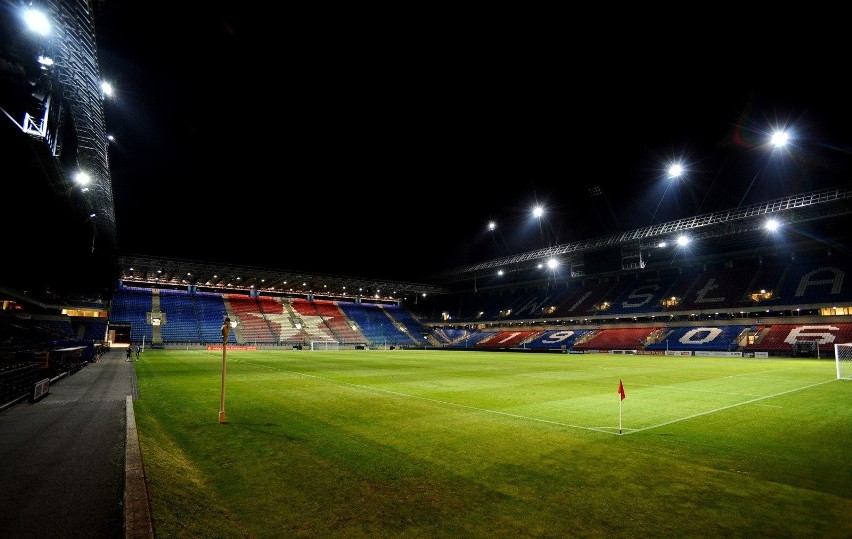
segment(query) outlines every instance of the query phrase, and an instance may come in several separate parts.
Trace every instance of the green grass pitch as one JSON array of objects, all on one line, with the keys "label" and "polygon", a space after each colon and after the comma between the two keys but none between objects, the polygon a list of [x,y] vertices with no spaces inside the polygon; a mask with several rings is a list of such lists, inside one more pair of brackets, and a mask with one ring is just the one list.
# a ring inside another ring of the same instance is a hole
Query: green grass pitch
[{"label": "green grass pitch", "polygon": [[[852,395],[852,382],[837,380],[833,359],[758,359],[442,351],[247,351],[227,350],[224,424],[218,423],[222,373],[222,351],[147,350],[136,364],[139,394],[134,406],[157,537],[786,537],[852,538]],[[619,401],[618,382],[623,379],[626,399]]]}]

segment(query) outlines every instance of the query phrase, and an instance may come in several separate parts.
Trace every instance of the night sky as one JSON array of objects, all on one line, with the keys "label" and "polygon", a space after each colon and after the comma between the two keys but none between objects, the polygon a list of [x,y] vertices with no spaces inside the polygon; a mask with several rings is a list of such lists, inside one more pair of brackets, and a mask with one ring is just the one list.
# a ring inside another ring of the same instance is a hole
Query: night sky
[{"label": "night sky", "polygon": [[[116,96],[104,104],[108,131],[117,138],[109,153],[121,253],[427,283],[434,273],[470,263],[851,182],[852,114],[847,76],[831,62],[842,54],[825,35],[820,43],[798,41],[784,55],[763,41],[771,36],[738,35],[742,27],[718,28],[705,36],[688,29],[663,39],[649,27],[627,33],[574,21],[562,27],[544,13],[537,19],[436,13],[334,13],[330,5],[311,13],[268,12],[236,2],[198,3],[195,9],[134,1],[103,1],[95,15],[101,74],[115,86]],[[786,151],[771,151],[766,140],[774,127],[789,127],[793,138]],[[675,182],[666,179],[665,167],[676,158],[688,172]],[[535,203],[547,212],[539,223],[529,217]],[[485,230],[491,218],[499,224],[496,233]]]}]

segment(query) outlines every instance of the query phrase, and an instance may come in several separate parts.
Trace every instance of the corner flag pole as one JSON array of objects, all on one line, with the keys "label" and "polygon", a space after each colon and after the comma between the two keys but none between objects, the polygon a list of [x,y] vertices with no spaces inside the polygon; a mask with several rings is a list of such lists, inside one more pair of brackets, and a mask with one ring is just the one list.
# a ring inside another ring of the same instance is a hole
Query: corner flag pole
[{"label": "corner flag pole", "polygon": [[618,392],[620,396],[619,403],[619,434],[622,435],[622,402],[626,396],[622,380],[619,380]]},{"label": "corner flag pole", "polygon": [[221,330],[223,339],[222,354],[221,386],[220,401],[220,407],[218,421],[220,424],[225,423],[226,419],[225,408],[225,392],[226,370],[226,354],[227,342],[231,328],[231,320],[226,316]]}]

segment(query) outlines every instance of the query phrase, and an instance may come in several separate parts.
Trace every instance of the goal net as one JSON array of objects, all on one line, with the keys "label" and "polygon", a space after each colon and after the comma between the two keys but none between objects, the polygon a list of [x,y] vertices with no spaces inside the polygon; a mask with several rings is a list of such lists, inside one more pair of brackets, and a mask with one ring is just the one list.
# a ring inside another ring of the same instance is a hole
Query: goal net
[{"label": "goal net", "polygon": [[852,343],[834,344],[835,350],[836,365],[837,375],[837,379],[852,380]]},{"label": "goal net", "polygon": [[310,350],[339,350],[339,341],[329,340],[319,340],[315,341],[310,341]]}]

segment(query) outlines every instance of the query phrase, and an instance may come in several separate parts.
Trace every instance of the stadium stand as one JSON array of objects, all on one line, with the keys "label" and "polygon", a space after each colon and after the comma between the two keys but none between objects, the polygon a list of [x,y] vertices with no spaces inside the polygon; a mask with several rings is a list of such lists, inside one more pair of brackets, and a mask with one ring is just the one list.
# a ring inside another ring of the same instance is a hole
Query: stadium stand
[{"label": "stadium stand", "polygon": [[77,372],[88,363],[97,360],[101,345],[93,340],[77,338],[72,327],[71,319],[57,314],[33,313],[22,310],[15,312],[0,310],[0,407],[31,393],[37,380],[56,377]]},{"label": "stadium stand", "polygon": [[[423,307],[429,313],[441,312],[437,321],[397,303],[233,293],[223,293],[120,286],[116,290],[110,313],[110,324],[130,325],[131,342],[149,341],[163,345],[219,343],[222,318],[227,315],[238,323],[228,342],[262,346],[306,346],[312,341],[334,341],[344,346],[397,347],[433,347],[475,349],[523,349],[549,351],[633,350],[648,351],[728,352],[732,351],[786,353],[798,352],[795,345],[785,341],[790,330],[783,320],[778,324],[737,320],[741,316],[771,315],[770,308],[792,304],[807,307],[811,316],[819,313],[818,306],[852,301],[845,275],[849,268],[846,259],[814,256],[798,261],[778,255],[711,264],[627,273],[621,276],[520,287],[514,290],[462,292]],[[448,321],[444,309],[451,304],[457,313],[469,312],[470,320]],[[80,332],[61,319],[53,330],[73,337]],[[839,322],[836,339],[849,338]],[[153,328],[152,319],[160,317],[161,325]],[[752,309],[748,315],[737,309]]]},{"label": "stadium stand", "polygon": [[[130,326],[130,342],[151,342],[157,345],[198,345],[217,344],[221,342],[221,325],[226,315],[237,324],[229,336],[229,344],[304,347],[315,341],[335,341],[346,347],[361,345],[380,346],[425,347],[430,330],[406,309],[397,305],[294,297],[272,297],[231,293],[221,294],[210,292],[169,289],[142,289],[127,286],[116,289],[114,304],[117,308],[111,313],[110,324]],[[59,320],[56,330],[71,331],[67,321]],[[154,330],[151,321],[156,318],[160,321],[159,331]]]},{"label": "stadium stand", "polygon": [[430,331],[433,338],[440,346],[451,347],[468,338],[471,332],[465,329],[451,328],[435,328]]},{"label": "stadium stand", "polygon": [[130,329],[129,338],[131,342],[152,342],[154,332],[148,316],[153,310],[153,290],[144,288],[123,286],[116,289],[110,310],[110,325],[123,324],[129,325]]},{"label": "stadium stand", "polygon": [[597,282],[591,282],[573,290],[563,298],[551,315],[551,316],[556,317],[582,319],[582,318],[592,316],[607,299],[610,293],[618,283],[614,279]]},{"label": "stadium stand", "polygon": [[691,285],[680,306],[683,309],[691,310],[712,309],[744,303],[750,283],[751,283],[757,271],[757,264],[751,263],[743,266],[735,265],[728,265],[714,269],[710,269],[699,275]]},{"label": "stadium stand", "polygon": [[415,346],[423,346],[425,338],[429,331],[418,319],[403,307],[392,304],[380,304],[380,308],[382,308],[390,319],[395,323],[400,330],[407,334]]},{"label": "stadium stand", "polygon": [[454,339],[450,347],[456,349],[475,349],[478,343],[483,340],[491,338],[499,334],[501,331],[486,331],[477,330],[473,331],[466,331],[458,335],[458,338]]},{"label": "stadium stand", "polygon": [[655,340],[656,341],[645,346],[645,350],[705,351],[733,351],[739,349],[738,341],[742,333],[751,326],[742,325],[714,326],[709,326],[665,328]]},{"label": "stadium stand", "polygon": [[334,300],[321,299],[314,299],[311,304],[322,319],[332,334],[334,339],[344,344],[365,344],[365,337],[361,332],[354,328],[354,324],[347,319],[346,315]]},{"label": "stadium stand", "polygon": [[187,291],[164,289],[159,291],[161,312],[166,314],[166,323],[161,325],[161,337],[163,342],[194,343],[200,343],[202,338],[200,328],[193,298]]},{"label": "stadium stand", "polygon": [[829,321],[824,323],[802,324],[774,324],[766,326],[760,333],[758,339],[752,344],[745,345],[745,349],[755,351],[780,352],[790,355],[800,355],[799,347],[806,343],[806,350],[810,351],[813,346],[819,345],[825,347],[832,347],[834,343],[852,342],[852,323],[844,322],[833,323]]},{"label": "stadium stand", "polygon": [[[847,339],[844,319],[833,325],[823,318],[837,307],[852,304],[852,293],[845,276],[851,266],[847,257],[805,251],[795,254],[746,254],[740,257],[722,256],[702,263],[691,262],[585,278],[539,283],[506,284],[487,290],[463,290],[405,306],[400,302],[284,294],[273,296],[251,292],[215,292],[186,289],[162,289],[123,285],[116,289],[110,312],[110,325],[128,325],[133,343],[145,340],[165,346],[195,343],[202,345],[219,342],[221,321],[226,314],[237,323],[229,342],[261,346],[305,346],[314,341],[336,342],[345,347],[420,347],[549,351],[636,350],[640,352],[765,352],[775,354],[800,354],[806,345],[787,342],[791,320],[778,317],[798,316],[804,326],[830,324],[836,339]],[[60,328],[68,334],[68,325],[60,322]],[[76,325],[69,334],[81,335]],[[153,318],[160,318],[161,326],[153,325]],[[805,335],[796,341],[809,342]]]},{"label": "stadium stand", "polygon": [[93,319],[89,318],[87,319],[78,319],[71,322],[76,327],[75,332],[78,338],[82,340],[97,342],[103,342],[107,340],[108,319]]},{"label": "stadium stand", "polygon": [[237,294],[224,295],[229,312],[234,314],[237,322],[236,331],[231,333],[240,344],[274,343],[276,339],[259,303],[256,297]]},{"label": "stadium stand", "polygon": [[588,338],[584,338],[582,342],[578,342],[574,345],[574,349],[581,350],[599,350],[603,351],[612,350],[635,350],[644,348],[650,336],[661,329],[661,327],[615,328],[604,328],[597,331],[588,333]]},{"label": "stadium stand", "polygon": [[592,330],[582,329],[557,329],[542,332],[526,343],[526,347],[533,350],[558,350],[563,351],[572,350],[574,343],[585,334]]},{"label": "stadium stand", "polygon": [[620,287],[610,291],[615,294],[606,313],[611,314],[631,315],[653,311],[658,311],[663,299],[668,293],[674,282],[676,275],[672,272],[665,272],[661,274],[653,273],[633,279],[624,280]]},{"label": "stadium stand", "polygon": [[553,294],[547,289],[531,289],[520,295],[511,303],[504,305],[498,305],[497,316],[493,320],[511,320],[534,319],[541,318],[549,306],[553,304]]},{"label": "stadium stand", "polygon": [[492,334],[476,342],[476,348],[491,349],[502,349],[525,348],[525,344],[542,333],[541,331],[531,330],[522,330],[516,331],[512,330],[508,330]]},{"label": "stadium stand", "polygon": [[[209,292],[199,291],[195,293],[193,298],[195,302],[202,343],[215,343],[222,341],[221,327],[224,319],[228,315],[223,296],[220,294]],[[229,336],[228,342],[236,343],[236,337],[233,331]]]},{"label": "stadium stand", "polygon": [[836,257],[810,257],[806,259],[793,262],[785,269],[779,282],[775,288],[772,299],[766,302],[770,305],[813,305],[848,301],[848,281],[844,280],[852,267],[848,260],[841,260]]},{"label": "stadium stand", "polygon": [[413,341],[408,334],[400,329],[393,319],[389,317],[379,305],[372,303],[361,303],[341,301],[338,305],[347,317],[353,321],[368,342],[375,346],[399,346],[419,344]]}]

